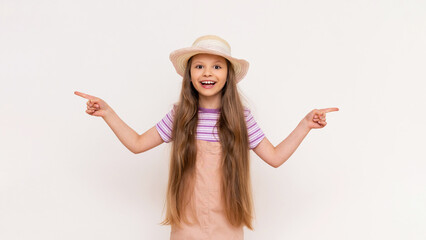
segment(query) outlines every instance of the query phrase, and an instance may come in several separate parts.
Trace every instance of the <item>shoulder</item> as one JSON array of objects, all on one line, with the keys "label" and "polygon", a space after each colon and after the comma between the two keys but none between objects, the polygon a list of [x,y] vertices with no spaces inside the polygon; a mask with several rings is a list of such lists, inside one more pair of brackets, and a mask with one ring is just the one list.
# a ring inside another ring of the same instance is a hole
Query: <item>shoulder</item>
[{"label": "shoulder", "polygon": [[246,120],[247,121],[248,121],[252,120],[253,116],[251,111],[250,108],[249,108],[245,106],[243,106],[244,110],[244,116]]},{"label": "shoulder", "polygon": [[263,139],[265,136],[263,132],[257,123],[252,114],[250,109],[248,107],[244,107],[244,113],[247,126],[247,130],[248,134],[249,142],[250,149],[254,149]]},{"label": "shoulder", "polygon": [[250,114],[251,114],[251,110],[246,106],[243,106],[244,111],[244,115],[246,116]]},{"label": "shoulder", "polygon": [[177,112],[178,108],[178,105],[177,104],[173,104],[173,106],[172,107],[166,115],[169,119],[170,117],[170,120],[173,120],[174,117],[176,112]]},{"label": "shoulder", "polygon": [[163,141],[167,143],[171,141],[172,137],[172,133],[174,117],[175,113],[177,109],[177,105],[175,103],[172,108],[156,125],[157,130],[163,140]]}]

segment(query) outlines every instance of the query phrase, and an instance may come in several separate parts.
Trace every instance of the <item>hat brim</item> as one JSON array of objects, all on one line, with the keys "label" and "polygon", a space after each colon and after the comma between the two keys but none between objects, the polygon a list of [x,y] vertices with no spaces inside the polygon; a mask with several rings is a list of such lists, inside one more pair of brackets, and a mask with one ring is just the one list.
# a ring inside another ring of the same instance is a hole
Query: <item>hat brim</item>
[{"label": "hat brim", "polygon": [[189,48],[184,48],[176,50],[171,53],[169,57],[175,68],[177,73],[183,77],[187,63],[190,57],[194,56],[194,55],[203,53],[217,55],[221,56],[229,60],[234,68],[236,80],[237,83],[243,79],[247,73],[249,66],[248,60],[241,59],[235,58],[231,56],[218,51],[196,47],[187,47]]}]

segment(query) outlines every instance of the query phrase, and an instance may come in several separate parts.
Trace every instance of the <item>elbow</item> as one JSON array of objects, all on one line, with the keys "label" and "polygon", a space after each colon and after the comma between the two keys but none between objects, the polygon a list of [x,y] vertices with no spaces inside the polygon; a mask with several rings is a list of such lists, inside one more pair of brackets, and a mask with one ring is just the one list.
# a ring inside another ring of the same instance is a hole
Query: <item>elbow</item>
[{"label": "elbow", "polygon": [[138,154],[142,152],[143,151],[139,151],[141,150],[134,147],[128,149],[134,154]]},{"label": "elbow", "polygon": [[269,164],[270,166],[274,168],[278,168],[279,166],[277,163],[277,161],[271,161]]},{"label": "elbow", "polygon": [[268,158],[264,159],[266,158],[262,159],[269,165],[274,168],[277,168],[281,165],[277,163],[279,163],[278,158],[274,157],[270,158]]},{"label": "elbow", "polygon": [[139,147],[138,148],[139,144],[138,143],[141,136],[139,135],[136,140],[135,142],[129,149],[132,153],[137,154],[142,153],[140,152],[144,152],[140,150],[142,149],[138,149]]},{"label": "elbow", "polygon": [[286,162],[287,159],[284,160],[278,159],[277,160],[272,162],[271,166],[275,168],[279,168],[284,162]]},{"label": "elbow", "polygon": [[136,155],[137,154],[143,153],[145,151],[137,150],[131,150],[132,153]]},{"label": "elbow", "polygon": [[136,149],[138,150],[134,149],[130,151],[135,154],[139,154],[147,151],[149,149]]}]

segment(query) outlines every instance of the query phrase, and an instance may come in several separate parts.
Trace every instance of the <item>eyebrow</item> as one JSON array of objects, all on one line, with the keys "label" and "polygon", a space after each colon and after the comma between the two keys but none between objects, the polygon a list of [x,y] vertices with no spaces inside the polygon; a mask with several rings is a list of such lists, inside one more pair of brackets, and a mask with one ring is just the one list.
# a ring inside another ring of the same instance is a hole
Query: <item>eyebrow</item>
[{"label": "eyebrow", "polygon": [[[202,61],[198,60],[194,62],[193,63],[193,64],[198,63],[204,63]],[[222,63],[224,64],[223,61],[218,60],[213,63],[219,63],[217,62]]]}]

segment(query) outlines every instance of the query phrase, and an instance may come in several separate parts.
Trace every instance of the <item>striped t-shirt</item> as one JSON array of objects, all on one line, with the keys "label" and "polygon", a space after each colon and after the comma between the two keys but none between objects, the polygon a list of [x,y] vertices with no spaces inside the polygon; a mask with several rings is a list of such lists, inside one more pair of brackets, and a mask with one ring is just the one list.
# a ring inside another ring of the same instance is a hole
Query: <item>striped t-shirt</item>
[{"label": "striped t-shirt", "polygon": [[[196,135],[196,139],[208,141],[213,142],[219,142],[219,137],[217,127],[215,126],[219,118],[220,114],[220,109],[211,109],[203,108],[199,107],[198,114],[198,121]],[[257,124],[251,113],[249,109],[245,108],[244,113],[248,131],[249,142],[250,149],[255,148],[263,139],[265,135]],[[156,124],[157,131],[158,131],[162,139],[167,143],[171,141],[173,123],[174,113],[174,109],[171,109],[166,115],[163,119]]]}]

